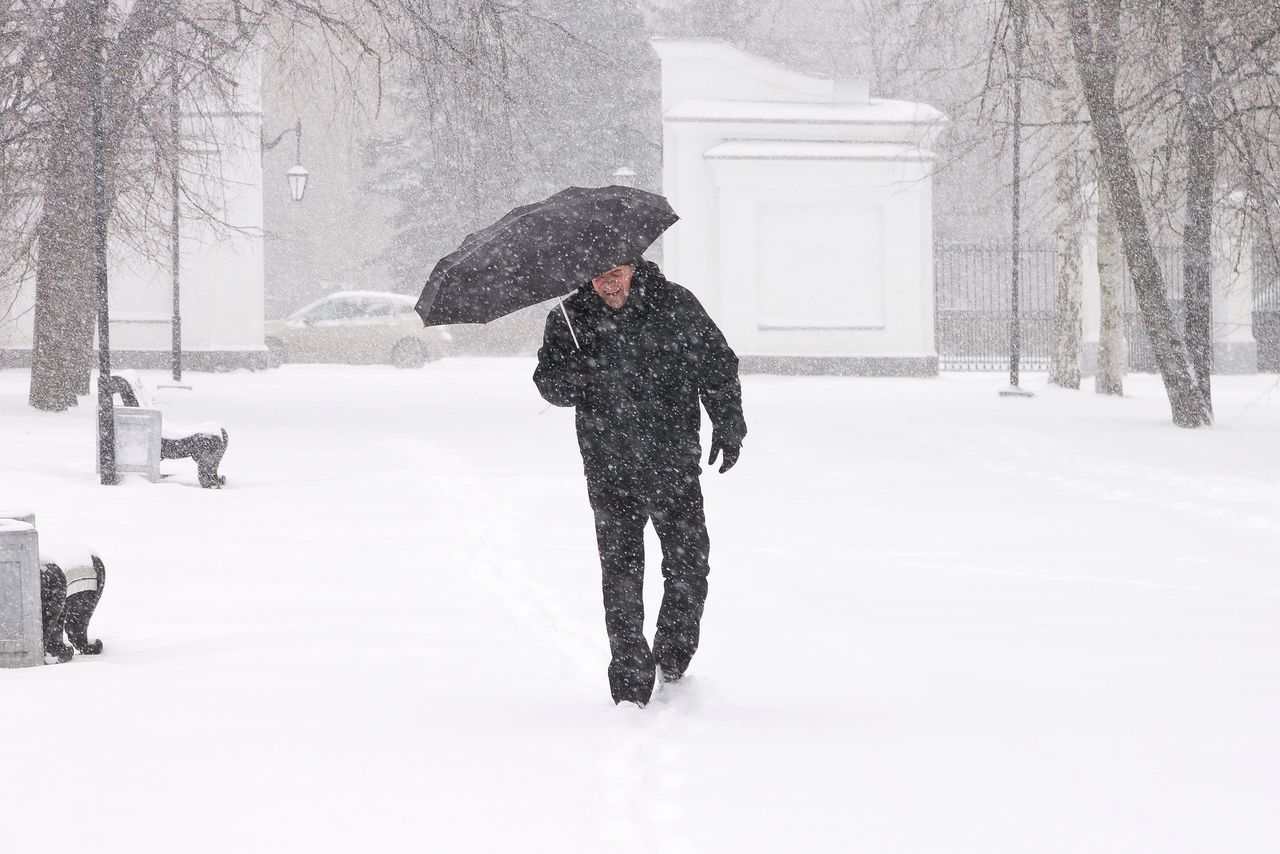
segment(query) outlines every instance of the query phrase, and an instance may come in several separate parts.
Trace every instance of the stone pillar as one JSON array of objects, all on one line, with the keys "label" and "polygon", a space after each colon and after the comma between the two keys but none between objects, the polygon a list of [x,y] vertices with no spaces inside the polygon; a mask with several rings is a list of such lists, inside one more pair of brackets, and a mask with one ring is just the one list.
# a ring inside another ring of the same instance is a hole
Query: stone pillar
[{"label": "stone pillar", "polygon": [[1226,374],[1254,373],[1258,369],[1257,346],[1252,329],[1253,294],[1253,242],[1245,211],[1246,195],[1241,191],[1234,191],[1218,210],[1214,226],[1214,251],[1212,279],[1213,295],[1213,330],[1214,342],[1213,373]]}]

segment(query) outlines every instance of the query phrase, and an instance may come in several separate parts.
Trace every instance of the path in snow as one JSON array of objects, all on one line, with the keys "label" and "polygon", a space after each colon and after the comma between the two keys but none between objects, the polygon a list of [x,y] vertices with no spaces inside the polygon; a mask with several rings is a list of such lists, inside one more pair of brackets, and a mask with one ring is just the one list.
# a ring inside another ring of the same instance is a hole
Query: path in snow
[{"label": "path in snow", "polygon": [[[224,492],[199,491],[189,464],[167,462],[168,482],[100,488],[92,475],[92,405],[58,416],[27,409],[24,373],[0,370],[0,504],[34,508],[44,531],[72,532],[97,544],[108,560],[108,588],[93,629],[108,651],[64,666],[0,672],[0,838],[17,850],[47,844],[104,851],[627,851],[1270,852],[1280,846],[1280,582],[1274,557],[1280,510],[1280,401],[1274,377],[1216,378],[1218,426],[1205,432],[1172,429],[1156,378],[1130,376],[1123,401],[1044,388],[1030,401],[997,398],[998,376],[948,376],[933,380],[747,377],[744,388],[751,432],[736,470],[705,477],[713,568],[703,644],[686,686],[642,711],[612,707],[605,682],[607,656],[592,527],[568,410],[547,409],[532,389],[529,360],[446,360],[419,371],[325,366],[191,377],[197,394],[171,401],[175,417],[221,419],[231,431]],[[659,601],[656,539],[650,535],[650,624]]]}]

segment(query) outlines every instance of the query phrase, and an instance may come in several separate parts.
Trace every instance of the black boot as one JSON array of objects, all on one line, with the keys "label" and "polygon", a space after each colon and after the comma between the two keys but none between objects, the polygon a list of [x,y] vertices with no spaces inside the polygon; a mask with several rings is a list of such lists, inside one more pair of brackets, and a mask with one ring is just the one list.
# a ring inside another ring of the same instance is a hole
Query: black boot
[{"label": "black boot", "polygon": [[616,657],[611,661],[608,670],[611,694],[615,703],[630,702],[642,707],[648,703],[654,692],[656,675],[655,665],[651,656],[646,649],[643,653],[638,652],[621,657]]}]

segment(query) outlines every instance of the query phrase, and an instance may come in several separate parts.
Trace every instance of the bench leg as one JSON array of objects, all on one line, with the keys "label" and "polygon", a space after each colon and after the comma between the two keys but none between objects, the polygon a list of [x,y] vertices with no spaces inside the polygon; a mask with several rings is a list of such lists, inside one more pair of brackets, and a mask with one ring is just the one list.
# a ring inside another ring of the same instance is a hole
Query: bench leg
[{"label": "bench leg", "polygon": [[225,485],[225,477],[218,474],[218,467],[229,442],[229,436],[224,428],[219,437],[202,434],[175,440],[162,440],[161,459],[173,459],[192,458],[196,463],[200,485],[205,488],[219,488]]},{"label": "bench leg", "polygon": [[86,590],[67,596],[64,617],[66,637],[78,653],[88,655],[96,655],[102,653],[103,645],[101,640],[88,638],[88,626],[102,595],[105,582],[105,565],[96,555],[91,557],[97,578],[97,586],[95,590]]},{"label": "bench leg", "polygon": [[221,488],[225,483],[225,477],[218,474],[218,468],[229,443],[229,437],[225,429],[222,432],[221,441],[213,437],[201,437],[206,440],[195,459],[197,464],[199,484],[204,488]]},{"label": "bench leg", "polygon": [[41,564],[41,612],[43,628],[43,643],[45,655],[53,657],[60,663],[69,662],[73,656],[73,650],[64,643],[63,636],[65,609],[67,600],[65,575],[57,564]]}]

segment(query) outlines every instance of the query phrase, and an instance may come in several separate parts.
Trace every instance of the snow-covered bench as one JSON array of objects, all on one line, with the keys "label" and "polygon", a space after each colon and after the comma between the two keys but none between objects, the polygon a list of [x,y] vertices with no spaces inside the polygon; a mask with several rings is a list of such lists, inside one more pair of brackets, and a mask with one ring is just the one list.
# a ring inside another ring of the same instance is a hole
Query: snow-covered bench
[{"label": "snow-covered bench", "polygon": [[[74,653],[97,655],[103,650],[102,642],[88,638],[88,626],[100,599],[105,582],[105,567],[96,550],[85,544],[56,539],[36,533],[34,514],[24,510],[0,510],[0,589],[18,593],[0,600],[0,613],[8,612],[0,623],[9,624],[9,630],[0,642],[0,666],[18,666],[70,661]],[[19,551],[27,551],[24,562],[15,559]]]},{"label": "snow-covered bench", "polygon": [[164,419],[147,386],[136,371],[126,370],[112,374],[112,393],[120,396],[122,404],[137,411],[117,411],[118,451],[121,450],[121,438],[126,443],[140,443],[144,454],[117,467],[122,471],[139,470],[153,480],[159,479],[159,461],[165,459],[191,459],[195,461],[200,485],[205,488],[221,488],[226,480],[217,470],[229,442],[228,432],[219,424],[211,421],[194,424],[185,424]]}]

